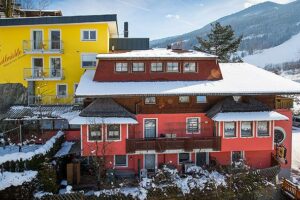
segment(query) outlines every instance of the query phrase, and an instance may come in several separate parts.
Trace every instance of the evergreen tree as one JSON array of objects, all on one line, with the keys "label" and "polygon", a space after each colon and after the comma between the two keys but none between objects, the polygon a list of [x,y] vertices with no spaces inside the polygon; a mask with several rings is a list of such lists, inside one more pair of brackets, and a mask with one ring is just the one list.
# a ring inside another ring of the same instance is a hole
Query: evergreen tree
[{"label": "evergreen tree", "polygon": [[217,23],[211,24],[211,31],[207,36],[208,39],[200,38],[202,37],[197,37],[197,38],[199,45],[195,46],[194,49],[200,51],[215,55],[217,55],[220,62],[240,62],[242,61],[240,57],[236,55],[236,53],[242,39],[242,36],[236,38],[233,30],[231,26],[230,25],[222,26],[219,22],[215,22]]}]

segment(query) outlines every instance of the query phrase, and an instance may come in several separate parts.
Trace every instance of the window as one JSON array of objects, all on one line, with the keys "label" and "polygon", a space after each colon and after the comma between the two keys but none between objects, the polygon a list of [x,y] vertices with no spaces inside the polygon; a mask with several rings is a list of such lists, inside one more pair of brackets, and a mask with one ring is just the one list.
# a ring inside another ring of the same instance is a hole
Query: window
[{"label": "window", "polygon": [[97,56],[97,54],[92,53],[90,54],[82,54],[81,57],[81,67],[84,68],[95,68],[97,64],[96,54]]},{"label": "window", "polygon": [[197,96],[196,99],[197,103],[207,103],[207,99],[206,96]]},{"label": "window", "polygon": [[231,156],[232,162],[232,163],[239,162],[243,159],[243,152],[239,151],[233,151]]},{"label": "window", "polygon": [[96,41],[97,37],[97,31],[95,30],[83,30],[81,34],[82,34],[81,36],[81,40],[84,41]]},{"label": "window", "polygon": [[257,135],[260,137],[269,136],[269,123],[266,121],[259,121],[257,124]]},{"label": "window", "polygon": [[124,167],[128,166],[127,165],[127,156],[125,155],[115,155],[115,166]]},{"label": "window", "polygon": [[132,70],[134,72],[144,72],[144,63],[133,63]]},{"label": "window", "polygon": [[275,127],[274,134],[274,143],[277,144],[282,144],[286,137],[286,134],[283,128],[279,127]]},{"label": "window", "polygon": [[88,138],[89,141],[95,141],[102,140],[102,126],[96,125],[89,125],[89,129]]},{"label": "window", "polygon": [[107,125],[107,139],[110,140],[120,140],[120,125]]},{"label": "window", "polygon": [[128,70],[128,64],[126,63],[116,63],[115,70],[117,72],[127,72]]},{"label": "window", "polygon": [[184,68],[184,72],[196,72],[196,63],[194,62],[187,62],[183,64]]},{"label": "window", "polygon": [[179,102],[182,103],[189,103],[189,96],[179,96]]},{"label": "window", "polygon": [[182,164],[182,163],[190,161],[190,154],[188,153],[180,153],[178,154],[179,158],[179,163]]},{"label": "window", "polygon": [[62,98],[67,96],[67,85],[65,84],[58,84],[57,87],[57,96],[58,98]]},{"label": "window", "polygon": [[163,72],[163,64],[161,62],[157,62],[155,63],[151,63],[151,71],[154,72]]},{"label": "window", "polygon": [[43,58],[32,58],[32,77],[35,78],[43,78],[44,74],[43,69]]},{"label": "window", "polygon": [[229,138],[236,137],[236,131],[235,122],[224,122],[224,137]]},{"label": "window", "polygon": [[154,97],[145,97],[145,104],[156,104],[156,98]]},{"label": "window", "polygon": [[253,133],[252,128],[252,122],[248,122],[245,121],[241,122],[241,137],[250,137],[254,136],[251,134]]},{"label": "window", "polygon": [[199,133],[199,128],[200,130],[199,125],[199,118],[187,118],[187,133]]},{"label": "window", "polygon": [[51,71],[50,77],[60,77],[62,76],[61,63],[61,58],[59,57],[51,57],[50,60],[50,73]]},{"label": "window", "polygon": [[168,62],[167,65],[167,72],[179,72],[179,64],[176,62]]}]

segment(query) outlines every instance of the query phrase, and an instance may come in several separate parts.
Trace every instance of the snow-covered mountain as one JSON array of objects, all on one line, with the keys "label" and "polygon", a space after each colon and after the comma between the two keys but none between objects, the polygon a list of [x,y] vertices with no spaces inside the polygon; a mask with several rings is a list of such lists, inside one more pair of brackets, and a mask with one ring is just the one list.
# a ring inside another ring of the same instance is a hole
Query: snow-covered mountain
[{"label": "snow-covered mountain", "polygon": [[299,60],[300,60],[300,33],[297,34],[293,36],[292,37],[292,38],[277,46],[259,51],[252,55],[245,56],[242,61],[262,67],[264,67],[271,64],[274,65],[283,63],[288,62],[295,62]]},{"label": "snow-covered mountain", "polygon": [[[251,54],[259,50],[271,48],[279,45],[290,39],[294,35],[298,34],[300,31],[300,0],[285,4],[278,4],[271,2],[266,2],[253,6],[231,15],[218,19],[219,22],[224,25],[231,25],[237,35],[243,35],[243,39],[240,48],[244,55]],[[182,35],[165,38],[151,41],[151,47],[165,47],[169,44],[180,41],[184,43],[185,48],[189,49],[198,44],[196,36],[205,37],[211,28],[210,23],[202,28]]]}]

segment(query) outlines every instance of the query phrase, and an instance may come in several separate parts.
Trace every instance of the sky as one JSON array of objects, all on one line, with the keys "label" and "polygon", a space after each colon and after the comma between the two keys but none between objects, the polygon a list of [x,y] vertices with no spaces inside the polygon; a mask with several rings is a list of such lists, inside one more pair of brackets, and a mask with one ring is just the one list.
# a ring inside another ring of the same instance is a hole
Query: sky
[{"label": "sky", "polygon": [[[256,4],[264,2],[264,0],[52,0],[49,9],[57,9],[62,10],[63,15],[74,15],[117,14],[120,37],[123,37],[123,24],[125,21],[129,22],[129,37],[150,37],[151,40],[182,34],[198,29],[224,16],[229,15]],[[271,0],[274,2],[283,4],[291,2],[294,0]]]}]

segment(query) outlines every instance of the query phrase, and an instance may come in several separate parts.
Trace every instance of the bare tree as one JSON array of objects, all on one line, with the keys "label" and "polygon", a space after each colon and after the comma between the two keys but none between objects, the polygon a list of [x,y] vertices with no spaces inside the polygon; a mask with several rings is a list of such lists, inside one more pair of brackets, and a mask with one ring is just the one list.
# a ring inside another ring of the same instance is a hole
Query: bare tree
[{"label": "bare tree", "polygon": [[42,10],[46,8],[51,4],[51,0],[21,0],[20,3],[22,8],[25,9],[33,9]]}]

